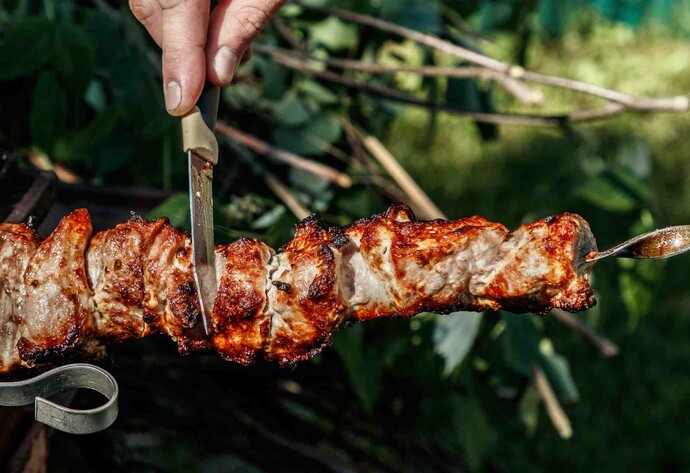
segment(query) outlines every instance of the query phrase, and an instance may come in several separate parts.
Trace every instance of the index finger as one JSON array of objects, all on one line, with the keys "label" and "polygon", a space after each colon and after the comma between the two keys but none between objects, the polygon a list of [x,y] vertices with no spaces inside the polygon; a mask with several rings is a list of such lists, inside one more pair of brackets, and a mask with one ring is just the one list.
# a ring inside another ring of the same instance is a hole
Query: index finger
[{"label": "index finger", "polygon": [[163,78],[166,108],[171,115],[180,116],[190,111],[200,96],[205,80],[206,69],[205,48],[210,10],[210,0],[159,0],[161,8],[162,30]]}]

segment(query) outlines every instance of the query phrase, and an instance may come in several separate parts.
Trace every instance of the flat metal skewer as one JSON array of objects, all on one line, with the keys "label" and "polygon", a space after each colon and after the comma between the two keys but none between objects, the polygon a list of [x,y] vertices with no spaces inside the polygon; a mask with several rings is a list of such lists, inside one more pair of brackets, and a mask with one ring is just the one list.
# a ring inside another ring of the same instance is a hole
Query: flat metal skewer
[{"label": "flat metal skewer", "polygon": [[681,225],[655,230],[635,237],[615,246],[608,250],[601,252],[593,252],[585,256],[585,262],[590,263],[608,257],[613,256],[622,258],[645,259],[662,259],[674,256],[690,250],[690,225]]},{"label": "flat metal skewer", "polygon": [[[106,429],[114,422],[118,414],[118,385],[113,376],[102,368],[89,364],[80,363],[67,365],[53,369],[30,379],[13,382],[0,382],[0,406],[21,406],[35,403],[35,420],[61,431],[73,434],[88,434]],[[44,398],[70,388],[82,388],[94,390],[104,395],[109,400],[100,406],[89,409],[72,409]]]}]

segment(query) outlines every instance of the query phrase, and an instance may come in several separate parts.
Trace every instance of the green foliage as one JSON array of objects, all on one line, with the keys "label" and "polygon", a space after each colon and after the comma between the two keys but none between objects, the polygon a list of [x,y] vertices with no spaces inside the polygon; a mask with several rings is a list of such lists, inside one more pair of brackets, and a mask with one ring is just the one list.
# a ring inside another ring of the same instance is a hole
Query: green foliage
[{"label": "green foliage", "polygon": [[447,376],[449,374],[462,363],[471,348],[479,329],[481,319],[477,314],[461,312],[456,312],[447,317],[439,317],[436,321],[434,329],[433,340],[435,349],[440,356],[444,359],[445,365],[444,371]]},{"label": "green foliage", "polygon": [[354,390],[361,402],[363,407],[367,412],[371,413],[381,393],[382,376],[381,367],[378,361],[379,353],[370,345],[364,342],[363,326],[357,325],[348,330],[343,330],[337,333],[334,339],[334,347],[341,358],[345,366]]}]

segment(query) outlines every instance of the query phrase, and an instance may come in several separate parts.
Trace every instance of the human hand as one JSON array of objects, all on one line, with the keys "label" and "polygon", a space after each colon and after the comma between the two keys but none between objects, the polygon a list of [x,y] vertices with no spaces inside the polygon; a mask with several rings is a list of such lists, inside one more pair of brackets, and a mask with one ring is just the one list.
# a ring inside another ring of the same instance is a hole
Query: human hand
[{"label": "human hand", "polygon": [[146,29],[162,50],[165,103],[169,113],[179,117],[190,111],[197,101],[202,91],[206,78],[216,85],[222,86],[230,83],[242,58],[249,56],[251,43],[285,0],[221,0],[214,10],[210,12],[210,0],[130,0],[129,5],[135,17]]}]

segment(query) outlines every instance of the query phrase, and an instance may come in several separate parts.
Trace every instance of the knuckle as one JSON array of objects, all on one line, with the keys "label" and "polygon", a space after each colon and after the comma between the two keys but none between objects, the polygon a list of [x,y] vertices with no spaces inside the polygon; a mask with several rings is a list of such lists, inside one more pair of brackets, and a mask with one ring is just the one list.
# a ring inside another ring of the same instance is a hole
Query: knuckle
[{"label": "knuckle", "polygon": [[148,20],[156,13],[157,9],[153,2],[146,0],[129,0],[129,5],[130,9],[137,20],[141,23],[145,25]]},{"label": "knuckle", "polygon": [[182,5],[188,1],[189,0],[159,0],[160,7],[163,11],[164,10],[174,9]]},{"label": "knuckle", "polygon": [[268,22],[270,18],[270,14],[265,9],[251,5],[247,5],[238,9],[234,16],[235,21],[239,24],[242,29],[240,33],[244,39],[254,39]]}]

